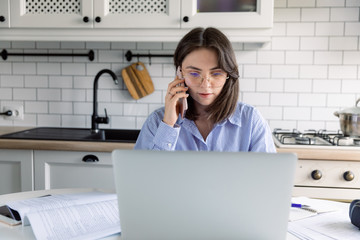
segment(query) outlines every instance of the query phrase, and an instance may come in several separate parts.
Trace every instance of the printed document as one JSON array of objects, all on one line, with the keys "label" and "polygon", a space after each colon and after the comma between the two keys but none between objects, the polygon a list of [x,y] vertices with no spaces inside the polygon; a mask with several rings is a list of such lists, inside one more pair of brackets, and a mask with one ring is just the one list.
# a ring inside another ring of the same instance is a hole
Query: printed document
[{"label": "printed document", "polygon": [[37,239],[96,239],[114,234],[120,232],[120,224],[117,199],[116,194],[99,192],[89,192],[85,193],[58,195],[40,197],[12,202],[7,204],[12,210],[16,210],[20,215],[24,225],[30,224]]},{"label": "printed document", "polygon": [[335,240],[333,239],[342,240],[356,240],[360,239],[360,230],[352,224],[349,217],[349,204],[345,203],[325,200],[309,199],[304,198],[301,202],[313,207],[319,210],[317,214],[298,220],[289,221],[288,226],[288,232],[300,239],[313,240]]}]

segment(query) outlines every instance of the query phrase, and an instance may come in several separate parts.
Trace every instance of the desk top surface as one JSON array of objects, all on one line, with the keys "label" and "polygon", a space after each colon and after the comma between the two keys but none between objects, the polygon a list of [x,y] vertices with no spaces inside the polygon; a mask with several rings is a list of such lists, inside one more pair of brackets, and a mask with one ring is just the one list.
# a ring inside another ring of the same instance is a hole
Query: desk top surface
[{"label": "desk top surface", "polygon": [[[4,205],[8,202],[18,200],[30,198],[37,197],[49,194],[64,194],[75,193],[95,191],[95,190],[100,191],[97,189],[86,188],[82,189],[63,189],[47,190],[35,191],[23,192],[8,194],[0,195],[0,206]],[[34,240],[35,237],[32,231],[31,226],[26,226],[24,227],[20,225],[16,226],[9,226],[3,223],[0,223],[0,234],[4,239],[25,240]],[[116,234],[105,238],[108,240],[120,240],[120,234]],[[286,240],[294,240],[299,239],[288,232]]]}]

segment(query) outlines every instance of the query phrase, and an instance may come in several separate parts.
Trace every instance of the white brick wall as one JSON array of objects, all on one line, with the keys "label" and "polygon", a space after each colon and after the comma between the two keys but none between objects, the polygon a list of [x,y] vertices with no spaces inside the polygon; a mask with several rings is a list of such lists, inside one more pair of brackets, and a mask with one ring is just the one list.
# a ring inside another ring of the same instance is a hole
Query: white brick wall
[{"label": "white brick wall", "polygon": [[[338,119],[332,113],[342,108],[353,106],[360,93],[360,0],[274,0],[274,24],[271,42],[262,47],[258,44],[250,43],[233,43],[240,70],[240,100],[256,106],[273,128],[324,129],[335,130],[339,129]],[[95,60],[91,63],[87,58],[77,57],[11,57],[6,61],[0,60],[0,108],[8,104],[24,104],[25,116],[24,121],[6,121],[0,118],[0,126],[45,126],[90,127],[92,110],[93,80],[97,72],[105,68],[113,69],[120,79],[119,85],[115,85],[110,76],[104,74],[99,82],[99,114],[103,115],[105,107],[111,119],[110,123],[100,127],[113,128],[141,128],[148,114],[164,104],[164,96],[168,84],[174,76],[174,70],[171,58],[152,58],[150,66],[148,58],[140,58],[146,65],[155,86],[155,92],[139,100],[132,99],[121,78],[121,70],[130,64],[125,59],[124,55],[127,50],[143,53],[160,53],[171,54],[177,43],[145,42],[0,42],[0,49],[7,49],[13,52],[73,52],[84,53],[91,49],[95,51]]]}]

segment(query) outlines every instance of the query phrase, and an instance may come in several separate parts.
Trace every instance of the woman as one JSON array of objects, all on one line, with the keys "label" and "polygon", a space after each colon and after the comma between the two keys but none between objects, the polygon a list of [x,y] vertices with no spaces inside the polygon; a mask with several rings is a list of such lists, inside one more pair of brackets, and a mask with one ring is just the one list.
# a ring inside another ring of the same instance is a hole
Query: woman
[{"label": "woman", "polygon": [[[134,149],[179,150],[216,151],[243,151],[276,152],[269,126],[256,109],[244,103],[238,102],[239,88],[239,74],[235,56],[231,44],[225,35],[215,28],[197,28],[192,30],[181,39],[174,54],[174,66],[180,71],[180,75],[168,85],[167,93],[165,97],[165,106],[153,112],[144,123]],[[183,119],[180,113],[180,104],[182,97],[188,101],[188,108]]]}]

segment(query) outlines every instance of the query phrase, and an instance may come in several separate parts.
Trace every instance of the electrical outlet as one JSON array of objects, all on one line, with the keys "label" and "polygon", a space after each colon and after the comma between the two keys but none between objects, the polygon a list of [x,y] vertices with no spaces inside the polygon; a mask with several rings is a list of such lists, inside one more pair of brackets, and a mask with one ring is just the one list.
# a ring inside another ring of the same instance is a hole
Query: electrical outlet
[{"label": "electrical outlet", "polygon": [[9,120],[23,120],[24,118],[24,110],[23,105],[12,105],[10,106],[4,106],[3,108],[3,112],[10,111],[8,110],[12,111],[12,115],[10,116],[5,116],[4,114],[4,119]]}]

